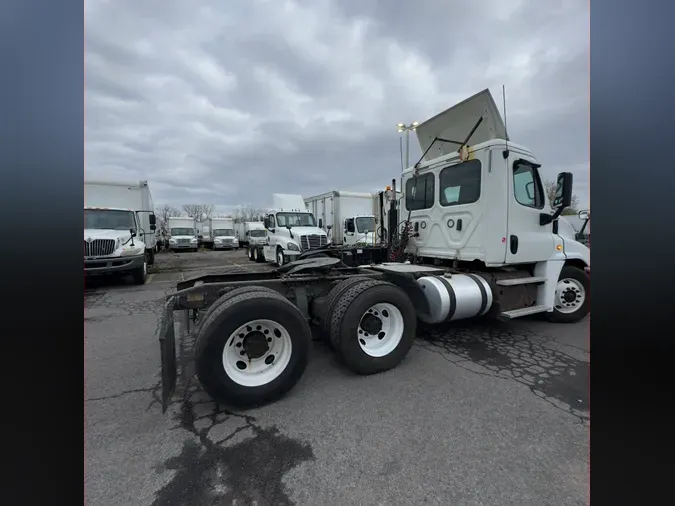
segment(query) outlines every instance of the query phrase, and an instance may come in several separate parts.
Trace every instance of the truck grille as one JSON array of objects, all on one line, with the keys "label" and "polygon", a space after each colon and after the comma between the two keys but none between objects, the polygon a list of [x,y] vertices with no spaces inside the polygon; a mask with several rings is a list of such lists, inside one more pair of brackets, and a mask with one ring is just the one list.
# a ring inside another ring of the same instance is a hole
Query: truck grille
[{"label": "truck grille", "polygon": [[304,235],[300,237],[300,243],[303,250],[313,249],[318,248],[327,244],[327,237],[324,235],[312,234],[314,235]]},{"label": "truck grille", "polygon": [[182,238],[184,239],[177,239],[177,244],[183,245],[190,244],[190,239],[186,239]]},{"label": "truck grille", "polygon": [[114,252],[115,248],[115,240],[111,239],[96,239],[90,242],[84,241],[84,256],[88,257],[97,256],[109,256]]}]

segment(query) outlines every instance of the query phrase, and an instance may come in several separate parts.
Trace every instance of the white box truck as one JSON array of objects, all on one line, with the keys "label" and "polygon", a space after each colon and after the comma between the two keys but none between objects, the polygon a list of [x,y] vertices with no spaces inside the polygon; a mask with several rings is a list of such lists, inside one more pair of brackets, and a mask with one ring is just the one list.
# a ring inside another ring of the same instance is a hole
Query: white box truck
[{"label": "white box truck", "polygon": [[147,277],[147,266],[154,264],[156,240],[156,219],[153,209],[154,204],[147,181],[132,182],[92,181],[84,181],[84,260],[85,276],[91,276],[109,274],[131,274],[137,284],[144,284]]},{"label": "white box truck", "polygon": [[169,235],[169,247],[170,251],[198,251],[199,246],[198,237],[198,229],[197,222],[194,218],[186,217],[168,217]]},{"label": "white box truck", "polygon": [[199,245],[209,248],[213,246],[213,239],[211,234],[210,220],[204,221],[197,221],[198,235]]},{"label": "white box truck", "polygon": [[213,239],[213,249],[239,249],[239,241],[235,234],[234,225],[234,220],[230,218],[212,218],[210,222],[211,231]]},{"label": "white box truck", "polygon": [[374,246],[379,242],[376,237],[377,226],[373,206],[373,193],[361,193],[335,190],[303,200],[307,208],[318,219],[318,226],[328,234],[333,245],[351,245]]},{"label": "white box truck", "polygon": [[263,248],[267,241],[267,232],[263,222],[244,222],[245,230],[245,238],[248,258],[252,261],[256,261],[257,257],[255,252],[257,248]]}]

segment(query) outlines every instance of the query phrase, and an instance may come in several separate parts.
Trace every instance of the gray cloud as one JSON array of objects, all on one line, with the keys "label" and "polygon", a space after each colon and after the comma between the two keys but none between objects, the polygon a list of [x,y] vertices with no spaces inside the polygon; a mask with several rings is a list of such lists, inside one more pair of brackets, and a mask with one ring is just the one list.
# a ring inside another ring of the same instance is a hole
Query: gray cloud
[{"label": "gray cloud", "polygon": [[[268,0],[202,1],[168,0],[89,0],[86,4],[86,167],[89,178],[149,179],[156,202],[177,205],[192,202],[214,203],[223,211],[239,204],[269,206],[273,191],[311,195],[337,188],[367,191],[383,187],[400,173],[399,139],[394,125],[401,121],[421,121],[488,86],[501,106],[501,84],[506,85],[508,130],[512,139],[535,150],[549,180],[562,170],[574,171],[576,192],[584,204],[588,201],[589,13],[587,1],[567,0],[499,2],[495,0],[455,3],[440,0],[411,2],[312,0],[281,2]],[[411,138],[411,159],[421,156],[416,141]]]}]

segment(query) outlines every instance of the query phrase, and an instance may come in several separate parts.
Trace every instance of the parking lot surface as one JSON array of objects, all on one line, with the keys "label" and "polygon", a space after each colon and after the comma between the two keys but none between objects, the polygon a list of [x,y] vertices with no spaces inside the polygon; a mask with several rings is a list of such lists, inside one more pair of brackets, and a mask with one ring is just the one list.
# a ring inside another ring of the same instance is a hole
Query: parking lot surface
[{"label": "parking lot surface", "polygon": [[415,346],[399,367],[385,373],[361,378],[349,372],[323,344],[315,340],[309,367],[297,386],[282,400],[259,409],[233,413],[215,405],[200,388],[189,365],[192,342],[180,317],[177,322],[179,363],[183,366],[177,392],[167,414],[162,414],[160,403],[158,327],[164,298],[184,276],[229,269],[270,270],[268,265],[251,263],[242,252],[160,253],[146,285],[138,287],[124,281],[103,280],[85,292],[85,500],[88,505],[405,505],[580,505],[588,503],[589,473],[588,319],[573,325],[556,325],[534,319],[492,324],[469,322],[419,329]]}]

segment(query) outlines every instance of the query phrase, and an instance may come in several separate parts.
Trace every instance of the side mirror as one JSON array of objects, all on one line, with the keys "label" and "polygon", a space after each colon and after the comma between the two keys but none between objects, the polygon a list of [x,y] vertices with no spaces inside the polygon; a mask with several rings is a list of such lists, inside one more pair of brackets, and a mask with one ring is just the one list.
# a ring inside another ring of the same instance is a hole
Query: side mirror
[{"label": "side mirror", "polygon": [[590,211],[586,210],[581,210],[583,211],[579,211],[578,216],[579,219],[584,220],[590,219]]},{"label": "side mirror", "polygon": [[323,221],[321,217],[318,222],[318,226],[319,228],[323,228]]},{"label": "side mirror", "polygon": [[331,230],[332,229],[332,225],[327,225],[327,230]]},{"label": "side mirror", "polygon": [[267,230],[269,227],[269,218],[267,217],[265,217],[263,221],[264,226]]},{"label": "side mirror", "polygon": [[566,208],[571,205],[572,197],[573,176],[571,172],[563,172],[558,174],[557,181],[555,198],[552,204],[552,208]]},{"label": "side mirror", "polygon": [[150,213],[149,217],[149,221],[152,230],[155,230],[156,221],[156,217],[154,213]]},{"label": "side mirror", "polygon": [[130,234],[132,238],[137,236],[137,233],[135,229],[132,228],[128,231],[130,231]]},{"label": "side mirror", "polygon": [[150,230],[155,231],[156,229],[156,225],[153,223],[151,223],[150,226]]}]

